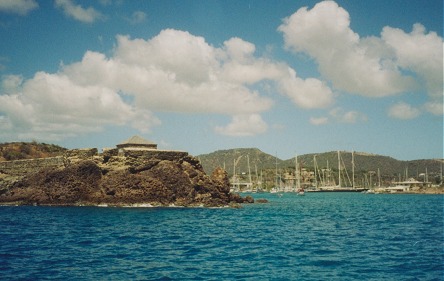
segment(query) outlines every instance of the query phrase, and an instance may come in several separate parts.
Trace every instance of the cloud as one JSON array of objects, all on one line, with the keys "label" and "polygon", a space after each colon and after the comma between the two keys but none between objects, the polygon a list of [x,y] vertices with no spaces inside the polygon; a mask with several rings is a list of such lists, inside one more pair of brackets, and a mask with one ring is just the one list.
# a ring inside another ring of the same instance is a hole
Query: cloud
[{"label": "cloud", "polygon": [[76,5],[74,1],[70,0],[55,0],[55,6],[63,11],[65,15],[81,22],[86,23],[92,23],[97,20],[104,19],[104,15],[97,11],[92,7],[84,8],[80,5]]},{"label": "cloud", "polygon": [[225,114],[256,113],[269,110],[273,102],[250,87],[258,82],[269,80],[275,81],[281,94],[289,96],[301,107],[322,107],[331,102],[331,91],[317,79],[300,79],[295,72],[285,64],[254,56],[254,45],[238,38],[233,38],[225,42],[223,48],[215,48],[205,42],[204,38],[182,31],[167,29],[150,40],[134,39],[124,36],[117,36],[118,43],[112,60],[99,53],[88,52],[80,63],[64,69],[81,83],[96,83],[102,79],[99,75],[108,79],[105,83],[134,96],[139,104],[158,110],[181,112],[209,112]]},{"label": "cloud", "polygon": [[[146,115],[147,113],[127,104],[119,94],[105,87],[97,86],[82,86],[75,83],[62,73],[50,74],[43,72],[37,72],[33,78],[19,84],[20,80],[14,76],[8,76],[3,81],[3,89],[7,89],[7,94],[0,95],[0,115],[3,125],[12,129],[0,132],[0,136],[5,137],[9,136],[20,139],[38,138],[44,140],[56,140],[91,132],[99,131],[106,125],[123,125]],[[155,119],[151,120],[144,119],[148,124],[155,123]]]},{"label": "cloud", "polygon": [[330,88],[324,83],[318,79],[312,78],[303,79],[297,76],[296,71],[284,63],[274,62],[264,58],[255,58],[253,55],[255,51],[255,46],[238,38],[232,38],[224,43],[225,56],[229,58],[223,66],[223,77],[229,80],[249,84],[254,84],[260,81],[269,80],[276,82],[278,92],[292,100],[298,107],[311,109],[314,108],[323,108],[327,107],[333,103],[333,94]]},{"label": "cloud", "polygon": [[2,91],[8,93],[16,91],[19,88],[23,81],[23,77],[19,75],[5,75],[2,80],[1,87]]},{"label": "cloud", "polygon": [[341,108],[333,108],[329,113],[329,115],[337,120],[338,122],[343,123],[349,123],[353,124],[359,122],[359,121],[363,122],[367,121],[367,116],[364,114],[357,111],[346,111],[346,112]]},{"label": "cloud", "polygon": [[38,8],[39,7],[38,3],[34,0],[3,0],[1,1],[0,2],[0,12],[12,13],[24,16],[26,15],[33,10]]},{"label": "cloud", "polygon": [[354,124],[360,122],[366,122],[368,119],[366,115],[360,112],[356,111],[344,111],[341,107],[337,107],[329,111],[328,116],[329,117],[311,117],[309,121],[312,125],[324,125],[330,122],[330,120],[333,120],[339,123],[345,123]]},{"label": "cloud", "polygon": [[303,108],[311,109],[318,108],[325,108],[333,104],[333,93],[329,87],[323,82],[317,79],[313,78],[302,79],[296,76],[296,72],[292,69],[289,68],[288,71],[289,76],[279,81],[280,89],[296,104]]},{"label": "cloud", "polygon": [[[156,117],[155,112],[200,113],[231,116],[230,124],[215,126],[216,133],[232,136],[250,136],[263,133],[269,128],[260,115],[271,109],[274,103],[268,94],[277,93],[290,98],[298,107],[311,108],[326,106],[331,100],[331,92],[321,81],[312,78],[302,79],[287,64],[256,55],[254,45],[239,38],[231,38],[220,47],[216,48],[207,43],[203,37],[196,36],[184,31],[167,29],[150,39],[132,39],[127,36],[118,35],[116,44],[112,54],[108,56],[98,52],[86,51],[81,61],[66,65],[62,65],[57,73],[37,72],[32,78],[25,80],[20,76],[9,75],[3,78],[0,99],[0,116],[2,127],[11,129],[1,131],[0,136],[14,136],[21,139],[32,136],[39,139],[45,139],[45,135],[53,139],[100,130],[109,125],[129,125],[143,132],[147,132],[154,127],[160,125],[161,121]],[[263,83],[273,88],[265,97]]]},{"label": "cloud", "polygon": [[223,135],[234,136],[253,136],[259,134],[265,133],[268,127],[266,123],[264,122],[259,114],[253,114],[249,115],[241,114],[233,116],[231,123],[224,127],[219,126],[215,127],[215,132]]},{"label": "cloud", "polygon": [[443,100],[436,99],[435,101],[431,101],[424,104],[424,109],[429,112],[435,115],[442,115],[444,114],[443,110],[444,112]]},{"label": "cloud", "polygon": [[420,115],[420,110],[408,104],[403,102],[399,102],[391,107],[388,112],[388,115],[393,118],[405,120],[413,119]]},{"label": "cloud", "polygon": [[317,61],[321,75],[331,81],[335,88],[351,93],[369,97],[381,97],[405,92],[414,89],[416,82],[412,77],[402,75],[396,60],[392,55],[397,55],[385,43],[376,37],[362,39],[350,27],[350,17],[347,11],[340,7],[334,1],[325,1],[317,4],[310,10],[306,7],[300,9],[285,20],[278,30],[283,33],[286,47],[295,52],[303,52],[308,54]]},{"label": "cloud", "polygon": [[[434,32],[426,33],[425,27],[420,24],[415,24],[412,31],[406,34],[403,30],[387,27],[383,28],[382,38],[387,44],[393,48],[396,55],[396,60],[400,67],[416,73],[421,79],[421,81],[427,91],[430,101],[425,104],[425,108],[430,112],[434,114],[442,114],[443,98],[443,40]],[[437,110],[439,106],[441,110]]]},{"label": "cloud", "polygon": [[312,125],[323,125],[328,123],[329,119],[326,117],[321,117],[315,118],[317,117],[311,117],[310,120],[309,120]]},{"label": "cloud", "polygon": [[[77,83],[88,85],[100,84],[125,93],[133,97],[138,106],[159,111],[234,114],[241,112],[250,113],[255,113],[267,110],[271,107],[272,103],[270,99],[262,97],[241,83],[220,79],[220,72],[219,63],[215,58],[215,49],[206,43],[203,38],[194,36],[182,31],[167,30],[148,41],[140,39],[131,40],[127,37],[118,36],[118,45],[115,52],[114,58],[108,59],[102,54],[88,51],[81,62],[65,67],[64,71]],[[176,43],[171,44],[172,40]]]},{"label": "cloud", "polygon": [[126,20],[132,24],[137,24],[141,23],[145,21],[147,17],[146,13],[142,11],[134,11],[130,18],[126,18],[128,19]]}]

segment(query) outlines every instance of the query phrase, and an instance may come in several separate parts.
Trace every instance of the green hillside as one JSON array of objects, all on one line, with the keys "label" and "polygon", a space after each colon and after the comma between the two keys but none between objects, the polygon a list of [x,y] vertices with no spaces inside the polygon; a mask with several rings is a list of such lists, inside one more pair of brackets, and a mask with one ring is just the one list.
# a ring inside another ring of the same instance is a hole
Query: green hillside
[{"label": "green hillside", "polygon": [[[285,160],[279,159],[256,148],[237,148],[239,149],[221,150],[211,153],[198,156],[206,172],[210,173],[217,167],[224,167],[231,178],[233,174],[234,161],[238,160],[236,167],[236,175],[242,175],[246,181],[250,171],[254,182],[257,170],[258,177],[261,173],[265,177],[264,181],[273,182],[275,177],[277,167],[279,173],[287,172],[292,173],[295,169],[295,158]],[[397,160],[391,157],[360,152],[354,152],[355,174],[356,181],[365,180],[377,180],[378,169],[382,181],[389,182],[393,180],[404,179],[406,175],[423,181],[426,171],[430,182],[439,182],[443,160],[435,159],[430,159],[406,161]],[[335,151],[313,154],[307,154],[298,156],[298,160],[300,167],[314,172],[314,160],[316,155],[317,168],[321,170],[329,167],[333,173],[337,172],[338,166],[338,153]],[[352,173],[352,152],[340,152],[341,162],[341,166],[345,167],[351,178]],[[248,159],[250,164],[248,169]]]},{"label": "green hillside", "polygon": [[236,173],[248,173],[248,161],[249,159],[250,169],[253,174],[255,170],[268,169],[274,169],[277,161],[278,166],[286,166],[285,161],[278,159],[274,156],[263,152],[256,148],[237,148],[239,149],[219,150],[209,154],[205,154],[197,156],[200,160],[206,172],[211,173],[215,168],[220,167],[224,168],[228,172],[229,176],[233,174],[234,161],[238,161],[236,165]]}]

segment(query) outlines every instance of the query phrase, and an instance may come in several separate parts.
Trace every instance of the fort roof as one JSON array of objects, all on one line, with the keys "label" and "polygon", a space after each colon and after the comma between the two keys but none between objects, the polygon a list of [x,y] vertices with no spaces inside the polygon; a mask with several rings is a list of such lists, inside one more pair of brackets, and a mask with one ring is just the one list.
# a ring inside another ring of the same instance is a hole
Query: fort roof
[{"label": "fort roof", "polygon": [[153,142],[145,139],[139,136],[132,136],[132,137],[124,141],[117,145],[118,148],[122,148],[139,147],[153,148],[156,149],[158,145]]},{"label": "fort roof", "polygon": [[139,136],[136,135],[120,143],[121,144],[141,144],[150,145],[155,144],[154,142],[147,140]]}]

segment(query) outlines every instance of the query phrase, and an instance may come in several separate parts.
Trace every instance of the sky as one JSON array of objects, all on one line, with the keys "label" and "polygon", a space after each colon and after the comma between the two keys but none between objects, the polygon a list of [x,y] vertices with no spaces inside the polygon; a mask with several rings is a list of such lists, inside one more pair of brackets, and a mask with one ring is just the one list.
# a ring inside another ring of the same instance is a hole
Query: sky
[{"label": "sky", "polygon": [[134,135],[139,135],[158,144],[159,149],[183,150],[195,155],[210,153],[217,150],[254,147],[283,159],[293,158],[295,154],[318,153],[338,150],[357,151],[385,155],[401,160],[443,158],[443,0],[378,0],[372,1],[250,0],[145,0],[0,0],[0,142],[33,141],[57,144],[69,148],[110,148]]}]

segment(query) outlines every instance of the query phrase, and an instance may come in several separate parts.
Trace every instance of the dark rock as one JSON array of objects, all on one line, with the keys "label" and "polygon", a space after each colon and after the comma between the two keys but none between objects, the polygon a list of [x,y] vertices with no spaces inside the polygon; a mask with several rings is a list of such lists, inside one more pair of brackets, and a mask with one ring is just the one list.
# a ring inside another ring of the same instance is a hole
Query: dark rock
[{"label": "dark rock", "polygon": [[258,199],[254,202],[259,203],[267,203],[270,202],[266,199]]},{"label": "dark rock", "polygon": [[15,183],[13,187],[0,200],[1,202],[14,201],[22,201],[26,204],[34,203],[39,204],[74,204],[83,201],[87,201],[92,191],[98,188],[98,184],[102,176],[100,168],[93,161],[82,161],[63,169],[45,169],[30,175]]},{"label": "dark rock", "polygon": [[230,196],[230,200],[228,201],[232,202],[239,203],[244,203],[244,199],[238,194],[236,193],[230,193],[229,196]]},{"label": "dark rock", "polygon": [[64,168],[49,168],[40,170],[17,181],[0,196],[0,203],[15,202],[31,205],[95,205],[100,204],[119,205],[142,204],[162,205],[195,206],[201,205],[211,207],[224,206],[255,202],[252,197],[243,198],[239,195],[230,193],[230,187],[227,173],[223,169],[217,168],[211,176],[206,175],[198,160],[191,156],[187,156],[174,160],[163,160],[140,157],[126,157],[110,156],[106,164],[100,161],[82,160],[73,163]]}]

